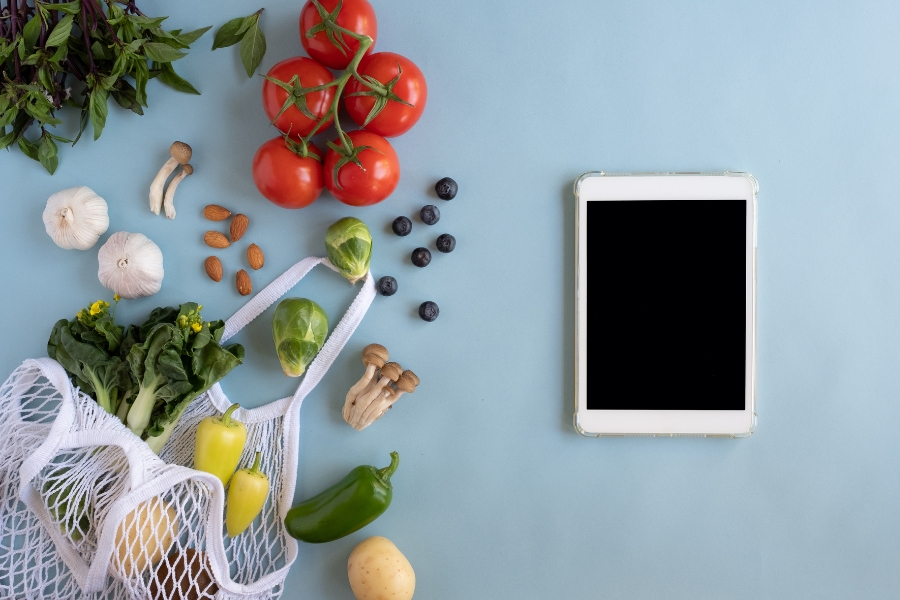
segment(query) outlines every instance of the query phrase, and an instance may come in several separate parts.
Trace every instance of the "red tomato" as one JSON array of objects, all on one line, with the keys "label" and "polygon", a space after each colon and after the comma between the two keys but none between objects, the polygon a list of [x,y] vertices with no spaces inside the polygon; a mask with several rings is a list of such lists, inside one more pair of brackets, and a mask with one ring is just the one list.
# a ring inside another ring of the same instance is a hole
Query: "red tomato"
[{"label": "red tomato", "polygon": [[[358,130],[347,133],[355,150],[365,146],[369,147],[358,152],[357,157],[363,168],[349,161],[339,168],[337,178],[340,188],[336,184],[334,178],[334,169],[343,156],[330,148],[326,153],[324,167],[325,185],[336,199],[351,206],[369,206],[383,201],[394,191],[400,179],[400,168],[397,155],[389,142],[382,136],[363,130]],[[333,143],[340,147],[344,147],[339,137]]]},{"label": "red tomato", "polygon": [[[308,55],[331,69],[342,70],[349,65],[359,47],[359,41],[335,31],[335,36],[340,42],[341,38],[349,47],[344,47],[343,52],[335,46],[324,31],[317,32],[311,39],[305,34],[313,27],[323,22],[316,6],[308,0],[301,11],[299,25],[301,42]],[[340,11],[335,22],[339,26],[359,34],[369,36],[373,42],[366,54],[371,52],[377,36],[377,23],[374,10],[368,0],[343,0]],[[339,0],[319,0],[320,5],[330,14],[335,10]]]},{"label": "red tomato", "polygon": [[[253,179],[260,193],[276,205],[286,208],[303,208],[314,202],[323,191],[323,176],[322,163],[310,156],[303,158],[290,149],[283,137],[276,137],[263,144],[255,154],[252,165]],[[310,152],[322,157],[322,152],[311,142],[308,147]]]},{"label": "red tomato", "polygon": [[387,103],[377,116],[366,125],[364,123],[376,101],[375,96],[351,96],[350,94],[369,91],[367,87],[354,78],[347,84],[344,99],[346,107],[352,119],[358,124],[368,130],[386,137],[395,137],[407,132],[419,119],[424,109],[427,97],[427,88],[425,79],[421,71],[412,61],[398,54],[387,52],[373,53],[363,58],[358,68],[358,74],[372,77],[386,86],[399,75],[399,80],[391,86],[390,91],[402,100],[414,106],[406,105],[389,98]]},{"label": "red tomato", "polygon": [[[262,94],[264,109],[270,121],[275,119],[274,124],[280,131],[303,138],[312,131],[318,119],[327,113],[334,98],[335,88],[331,87],[321,91],[305,94],[306,105],[317,120],[311,119],[305,115],[293,104],[275,120],[288,97],[288,92],[277,84],[264,80]],[[289,84],[296,74],[299,78],[299,86],[311,88],[333,81],[333,74],[322,65],[308,57],[294,57],[282,61],[273,66],[266,75]],[[324,131],[334,119],[330,117],[319,129],[319,132]]]}]

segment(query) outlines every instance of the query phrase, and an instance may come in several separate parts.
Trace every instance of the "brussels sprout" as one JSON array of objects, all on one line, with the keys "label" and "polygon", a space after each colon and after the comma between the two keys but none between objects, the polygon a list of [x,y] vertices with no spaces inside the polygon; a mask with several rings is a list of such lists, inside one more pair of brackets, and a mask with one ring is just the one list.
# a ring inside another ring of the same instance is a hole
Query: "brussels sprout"
[{"label": "brussels sprout", "polygon": [[304,373],[323,345],[328,333],[328,318],[326,312],[316,303],[306,298],[288,298],[279,303],[273,319],[273,335],[277,353],[285,374],[291,377],[298,377]]},{"label": "brussels sprout", "polygon": [[353,283],[364,277],[369,270],[372,248],[372,237],[367,225],[360,220],[352,217],[345,217],[332,224],[327,230],[325,240],[328,258],[344,277]]}]

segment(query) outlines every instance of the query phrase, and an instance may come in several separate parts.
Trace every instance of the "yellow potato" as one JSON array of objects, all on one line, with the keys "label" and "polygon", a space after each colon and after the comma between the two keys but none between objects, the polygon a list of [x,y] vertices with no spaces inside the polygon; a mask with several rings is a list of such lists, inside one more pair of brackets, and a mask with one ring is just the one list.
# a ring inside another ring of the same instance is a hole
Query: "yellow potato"
[{"label": "yellow potato", "polygon": [[351,588],[357,600],[411,600],[415,590],[415,574],[409,562],[391,541],[384,537],[376,536],[367,539],[357,545],[351,553],[348,560],[348,574]]}]

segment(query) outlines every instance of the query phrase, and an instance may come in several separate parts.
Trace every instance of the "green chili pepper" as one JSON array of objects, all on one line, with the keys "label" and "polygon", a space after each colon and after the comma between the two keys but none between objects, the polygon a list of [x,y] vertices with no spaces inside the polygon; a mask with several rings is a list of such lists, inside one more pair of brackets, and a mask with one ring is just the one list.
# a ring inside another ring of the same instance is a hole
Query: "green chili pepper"
[{"label": "green chili pepper", "polygon": [[336,540],[360,529],[373,521],[387,509],[392,499],[392,488],[390,478],[399,466],[399,453],[391,452],[391,464],[381,470],[369,465],[359,466],[350,471],[342,480],[315,496],[290,509],[285,518],[286,529],[292,537],[311,543],[321,543]]}]

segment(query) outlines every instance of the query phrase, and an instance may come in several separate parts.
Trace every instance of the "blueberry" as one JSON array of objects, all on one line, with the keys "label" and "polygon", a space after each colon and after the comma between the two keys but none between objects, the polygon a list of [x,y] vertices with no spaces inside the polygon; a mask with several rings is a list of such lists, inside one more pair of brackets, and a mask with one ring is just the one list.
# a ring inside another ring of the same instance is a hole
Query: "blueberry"
[{"label": "blueberry", "polygon": [[398,236],[406,236],[410,234],[412,227],[412,223],[410,219],[404,216],[400,216],[395,219],[392,223],[392,229],[394,233]]},{"label": "blueberry", "polygon": [[378,290],[382,296],[393,296],[398,290],[398,285],[396,279],[390,276],[384,276],[378,280]]},{"label": "blueberry", "polygon": [[446,201],[453,199],[456,195],[458,190],[458,184],[451,178],[445,177],[438,181],[435,187],[436,192],[439,198]]},{"label": "blueberry", "polygon": [[424,320],[428,322],[433,322],[439,315],[439,307],[434,301],[426,301],[421,304],[419,308],[419,316]]},{"label": "blueberry", "polygon": [[451,252],[455,249],[456,241],[454,236],[445,233],[441,235],[437,238],[436,243],[437,250],[443,253],[447,253]]},{"label": "blueberry", "polygon": [[411,260],[414,265],[418,267],[424,267],[428,265],[431,261],[432,256],[430,251],[426,248],[422,247],[418,247],[413,251],[411,256]]},{"label": "blueberry", "polygon": [[420,213],[420,217],[423,222],[428,225],[434,225],[439,221],[440,217],[440,211],[436,206],[432,205],[426,205],[421,209]]}]

